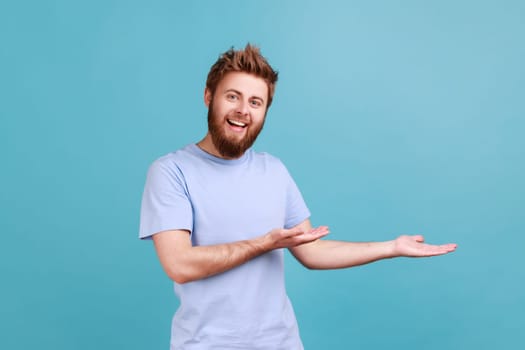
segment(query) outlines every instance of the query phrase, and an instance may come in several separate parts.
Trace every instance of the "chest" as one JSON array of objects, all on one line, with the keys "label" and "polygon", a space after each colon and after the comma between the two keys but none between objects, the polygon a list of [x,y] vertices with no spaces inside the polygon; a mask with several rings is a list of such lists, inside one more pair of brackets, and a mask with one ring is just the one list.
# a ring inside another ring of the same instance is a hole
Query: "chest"
[{"label": "chest", "polygon": [[216,244],[252,238],[263,234],[274,228],[283,227],[286,213],[286,183],[284,179],[266,169],[260,169],[256,171],[223,171],[219,170],[200,174],[187,183],[189,195],[193,212],[194,230],[193,239],[196,244]]}]

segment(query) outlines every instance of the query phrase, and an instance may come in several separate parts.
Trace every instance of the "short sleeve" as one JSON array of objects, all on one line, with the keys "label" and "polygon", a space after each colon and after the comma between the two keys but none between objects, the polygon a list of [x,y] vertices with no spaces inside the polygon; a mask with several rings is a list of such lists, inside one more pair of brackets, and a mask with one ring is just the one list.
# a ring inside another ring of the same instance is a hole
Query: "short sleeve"
[{"label": "short sleeve", "polygon": [[192,207],[182,173],[175,164],[166,164],[158,160],[151,165],[148,171],[141,206],[139,238],[144,239],[149,238],[156,233],[168,230],[187,230],[191,232],[193,229],[193,218]]},{"label": "short sleeve", "polygon": [[311,216],[310,212],[303,198],[301,193],[292,177],[287,172],[288,178],[288,183],[286,193],[286,209],[285,228],[288,229],[293,227],[299,224]]}]

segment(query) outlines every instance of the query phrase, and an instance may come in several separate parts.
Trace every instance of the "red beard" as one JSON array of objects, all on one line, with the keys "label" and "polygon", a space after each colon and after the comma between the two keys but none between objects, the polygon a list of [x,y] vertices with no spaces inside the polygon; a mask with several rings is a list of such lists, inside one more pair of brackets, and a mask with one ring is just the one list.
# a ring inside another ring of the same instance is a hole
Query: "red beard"
[{"label": "red beard", "polygon": [[208,112],[208,128],[213,143],[215,147],[222,156],[226,158],[233,158],[233,159],[241,157],[247,149],[251,147],[257,138],[264,125],[264,121],[259,125],[251,124],[247,126],[246,134],[240,139],[226,135],[224,128],[225,119],[235,116],[235,112],[228,113],[225,118],[215,115],[213,108],[213,101],[210,102]]}]

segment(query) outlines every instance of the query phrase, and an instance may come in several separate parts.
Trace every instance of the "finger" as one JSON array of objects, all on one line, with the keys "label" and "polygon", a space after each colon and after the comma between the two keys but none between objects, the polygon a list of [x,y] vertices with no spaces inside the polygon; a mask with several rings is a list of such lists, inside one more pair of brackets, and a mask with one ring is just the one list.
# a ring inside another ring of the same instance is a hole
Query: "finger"
[{"label": "finger", "polygon": [[309,233],[316,234],[324,232],[329,232],[329,230],[327,226],[320,226],[316,228],[312,228],[312,229],[307,232]]},{"label": "finger", "polygon": [[415,235],[411,236],[412,239],[418,242],[423,243],[424,241],[424,237],[421,235]]},{"label": "finger", "polygon": [[314,230],[310,231],[302,236],[301,237],[300,235],[301,239],[306,239],[304,240],[311,241],[316,240],[325,236],[329,234],[329,232],[327,229],[321,230],[315,229],[317,230]]},{"label": "finger", "polygon": [[457,246],[456,244],[445,244],[441,245],[432,245],[428,246],[435,250],[444,251],[448,251],[455,250]]},{"label": "finger", "polygon": [[458,245],[454,243],[451,243],[447,244],[441,245],[442,249],[449,251],[453,251],[456,250],[457,246]]},{"label": "finger", "polygon": [[313,236],[314,235],[318,237],[323,237],[329,234],[330,232],[328,228],[326,227],[318,229],[317,229],[313,232]]},{"label": "finger", "polygon": [[319,228],[313,229],[303,235],[299,236],[296,237],[301,240],[301,243],[311,242],[319,239],[329,234],[330,231],[329,231],[327,227],[322,227],[324,228]]},{"label": "finger", "polygon": [[455,250],[457,246],[456,244],[445,244],[443,245],[425,245],[424,247],[424,251],[425,255],[431,256],[434,255],[439,255],[449,253],[455,251]]},{"label": "finger", "polygon": [[296,227],[295,227],[291,229],[285,229],[282,231],[283,235],[283,237],[287,237],[285,238],[297,236],[304,234],[305,232],[302,228]]}]

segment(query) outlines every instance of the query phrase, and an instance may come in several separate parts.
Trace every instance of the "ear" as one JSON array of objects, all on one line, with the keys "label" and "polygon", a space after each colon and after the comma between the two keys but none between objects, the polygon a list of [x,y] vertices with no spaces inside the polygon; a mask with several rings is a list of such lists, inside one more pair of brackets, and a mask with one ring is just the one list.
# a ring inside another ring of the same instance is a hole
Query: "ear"
[{"label": "ear", "polygon": [[204,95],[204,101],[205,105],[209,108],[209,106],[211,102],[212,98],[212,94],[210,90],[207,88],[205,88]]}]

